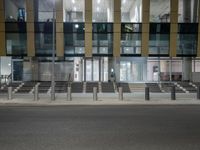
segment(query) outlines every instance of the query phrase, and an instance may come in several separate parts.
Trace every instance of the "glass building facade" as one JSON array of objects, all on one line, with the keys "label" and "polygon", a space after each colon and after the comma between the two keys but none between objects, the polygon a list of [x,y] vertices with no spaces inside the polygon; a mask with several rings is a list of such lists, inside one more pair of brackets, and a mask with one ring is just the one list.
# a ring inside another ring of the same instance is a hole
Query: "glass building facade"
[{"label": "glass building facade", "polygon": [[[1,65],[0,71],[1,75],[9,74],[13,74],[13,80],[17,81],[32,80],[50,80],[51,72],[50,64],[52,55],[53,43],[55,43],[56,69],[56,80],[61,81],[66,81],[69,75],[73,76],[73,81],[111,81],[114,75],[116,82],[162,82],[189,80],[193,80],[195,76],[200,73],[200,57],[199,0],[99,0],[5,0],[1,3],[4,16],[0,21],[0,31],[2,36],[5,40],[1,40],[2,50],[0,59]],[[3,67],[2,64],[6,64],[10,69]],[[17,66],[20,66],[20,70],[16,71]],[[53,34],[53,25],[55,28],[55,34]]]}]

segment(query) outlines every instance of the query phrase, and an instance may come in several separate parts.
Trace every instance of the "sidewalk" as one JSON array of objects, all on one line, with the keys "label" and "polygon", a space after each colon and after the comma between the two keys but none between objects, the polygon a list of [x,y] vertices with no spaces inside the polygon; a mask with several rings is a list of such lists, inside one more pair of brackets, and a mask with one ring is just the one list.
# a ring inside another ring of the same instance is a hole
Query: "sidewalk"
[{"label": "sidewalk", "polygon": [[8,100],[6,95],[0,95],[0,106],[21,106],[25,105],[32,106],[47,106],[68,105],[200,105],[200,100],[196,100],[196,94],[188,93],[190,94],[184,93],[177,93],[176,96],[176,100],[174,101],[170,99],[171,97],[170,93],[151,93],[150,96],[150,101],[145,101],[144,97],[144,93],[134,93],[124,94],[124,98],[121,102],[118,98],[118,93],[99,93],[98,95],[98,99],[97,101],[93,101],[93,95],[91,94],[85,93],[81,93],[79,94],[72,94],[72,101],[67,101],[67,94],[56,94],[56,99],[55,101],[51,101],[51,99],[50,95],[46,94],[41,94],[39,95],[39,99],[38,101],[34,101],[34,99],[33,94],[17,94],[13,95],[13,99],[12,100]]}]

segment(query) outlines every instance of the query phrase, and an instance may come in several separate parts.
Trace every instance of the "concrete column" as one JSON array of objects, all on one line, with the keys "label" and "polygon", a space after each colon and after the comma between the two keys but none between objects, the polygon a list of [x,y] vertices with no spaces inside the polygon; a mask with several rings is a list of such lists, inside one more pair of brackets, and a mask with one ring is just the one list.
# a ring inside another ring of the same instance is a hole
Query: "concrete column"
[{"label": "concrete column", "polygon": [[5,39],[5,22],[4,7],[4,1],[2,0],[0,2],[0,56],[6,56],[6,51],[5,42],[6,44]]},{"label": "concrete column", "polygon": [[170,26],[170,57],[176,57],[176,53],[177,49],[176,47],[177,43],[177,39],[178,25],[178,0],[171,0],[170,5],[171,3],[170,21],[171,19],[170,23],[171,21]]},{"label": "concrete column", "polygon": [[188,57],[183,57],[182,66],[182,80],[185,81],[191,81],[192,79],[192,58]]},{"label": "concrete column", "polygon": [[63,30],[64,32],[63,27],[63,0],[56,0],[56,56],[59,57],[64,57],[64,35]]},{"label": "concrete column", "polygon": [[92,57],[92,0],[85,0],[85,57]]},{"label": "concrete column", "polygon": [[149,53],[149,22],[150,6],[150,0],[142,0],[142,56],[144,57],[148,57]]},{"label": "concrete column", "polygon": [[34,0],[26,0],[27,14],[27,52],[29,57],[31,57],[35,56],[35,40],[34,25]]}]

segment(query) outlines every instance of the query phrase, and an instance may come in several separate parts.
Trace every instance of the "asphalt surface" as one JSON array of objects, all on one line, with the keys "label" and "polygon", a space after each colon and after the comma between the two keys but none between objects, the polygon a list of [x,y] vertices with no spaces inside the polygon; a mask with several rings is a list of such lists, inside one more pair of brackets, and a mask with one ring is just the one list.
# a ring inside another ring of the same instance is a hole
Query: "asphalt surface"
[{"label": "asphalt surface", "polygon": [[0,150],[200,150],[200,106],[56,106],[52,107],[0,107]]}]

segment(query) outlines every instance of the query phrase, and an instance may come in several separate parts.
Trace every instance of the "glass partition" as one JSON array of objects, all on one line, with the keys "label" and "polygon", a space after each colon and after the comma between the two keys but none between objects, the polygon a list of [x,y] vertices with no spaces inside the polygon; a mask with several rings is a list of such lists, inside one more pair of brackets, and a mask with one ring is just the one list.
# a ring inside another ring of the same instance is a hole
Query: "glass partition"
[{"label": "glass partition", "polygon": [[137,23],[143,22],[142,21],[142,0],[121,0],[121,22],[134,23],[132,22]]},{"label": "glass partition", "polygon": [[84,22],[85,18],[84,20],[85,16],[85,0],[63,0],[64,14],[64,18],[63,16],[64,22]]}]

